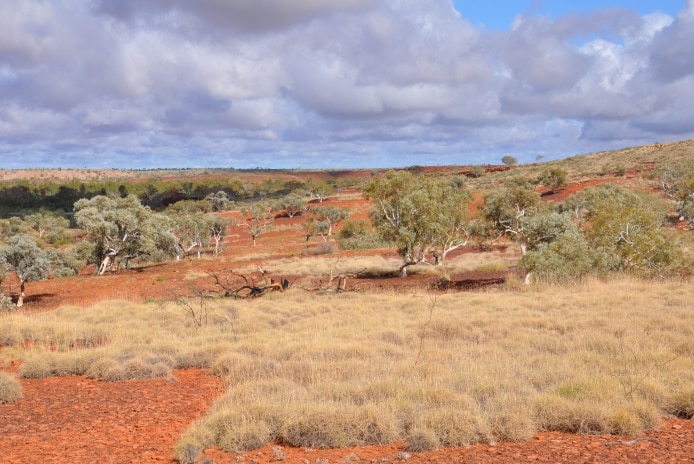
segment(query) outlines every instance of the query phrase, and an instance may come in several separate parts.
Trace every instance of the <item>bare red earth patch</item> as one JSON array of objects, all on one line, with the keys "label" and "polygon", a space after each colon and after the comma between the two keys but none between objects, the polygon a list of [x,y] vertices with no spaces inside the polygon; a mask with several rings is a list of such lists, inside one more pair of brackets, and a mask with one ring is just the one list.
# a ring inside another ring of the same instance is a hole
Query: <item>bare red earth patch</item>
[{"label": "bare red earth patch", "polygon": [[172,458],[175,443],[192,423],[202,416],[211,403],[223,391],[222,380],[201,370],[179,371],[173,373],[175,379],[116,382],[105,382],[82,377],[52,378],[37,380],[21,380],[25,397],[16,403],[0,405],[0,462],[21,464],[70,463],[166,463],[177,462]]}]

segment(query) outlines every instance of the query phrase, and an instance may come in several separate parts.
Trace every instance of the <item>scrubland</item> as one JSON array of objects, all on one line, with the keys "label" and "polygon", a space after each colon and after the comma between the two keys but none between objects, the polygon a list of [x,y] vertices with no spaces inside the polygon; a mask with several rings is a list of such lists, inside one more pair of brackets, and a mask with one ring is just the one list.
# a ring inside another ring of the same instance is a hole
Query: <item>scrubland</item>
[{"label": "scrubland", "polygon": [[90,308],[69,307],[38,314],[15,312],[0,314],[0,367],[9,360],[21,360],[20,378],[84,375],[111,380],[172,376],[172,368],[207,367],[225,380],[226,391],[179,441],[179,456],[190,443],[203,448],[214,446],[231,451],[249,450],[270,442],[313,448],[385,443],[404,438],[410,451],[502,440],[525,440],[538,430],[630,434],[655,426],[664,415],[691,417],[694,412],[694,289],[690,282],[650,282],[620,279],[560,287],[538,286],[463,293],[400,292],[320,294],[297,289],[255,300],[195,300],[135,304],[123,301],[104,302]]}]

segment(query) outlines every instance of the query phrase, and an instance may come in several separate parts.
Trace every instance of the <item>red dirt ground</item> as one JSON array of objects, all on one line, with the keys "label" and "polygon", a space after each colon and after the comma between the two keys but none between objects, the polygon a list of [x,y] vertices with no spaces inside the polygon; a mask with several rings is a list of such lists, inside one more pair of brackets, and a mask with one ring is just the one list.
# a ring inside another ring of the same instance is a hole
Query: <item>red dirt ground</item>
[{"label": "red dirt ground", "polygon": [[[174,371],[175,380],[128,381],[111,383],[79,377],[21,380],[25,397],[14,404],[0,405],[0,463],[120,463],[175,462],[172,457],[174,444],[188,426],[202,416],[211,403],[223,390],[222,381],[204,371]],[[402,443],[379,446],[332,450],[308,450],[271,445],[245,454],[224,453],[218,450],[207,450],[203,455],[217,463],[265,463],[281,461],[292,463],[406,462],[413,463],[487,463],[506,464],[522,462],[587,463],[694,463],[694,423],[690,420],[668,419],[663,421],[660,428],[634,437],[586,436],[558,433],[540,433],[528,442],[487,444],[417,453],[405,453]],[[219,272],[230,268],[271,262],[274,256],[300,255],[321,243],[320,238],[312,238],[308,245],[300,228],[301,218],[277,218],[274,232],[260,237],[257,248],[251,248],[251,241],[241,228],[233,229],[225,244],[225,250],[218,259],[189,260],[118,272],[104,276],[84,275],[27,284],[27,312],[45,311],[67,304],[87,307],[101,300],[118,298],[141,302],[149,298],[159,299],[188,284],[190,274],[200,275],[198,283],[211,281],[203,273],[210,269]],[[355,279],[350,281],[351,289],[381,291],[430,289],[438,280],[431,276],[415,276],[408,278]],[[450,290],[466,290],[503,283],[504,273],[455,275]],[[342,201],[332,200],[328,203],[358,211],[358,217],[366,217],[367,209],[360,198]],[[545,196],[546,200],[556,200],[587,185],[570,185],[559,194]],[[250,251],[265,256],[252,261],[234,261]],[[18,366],[14,363],[3,370],[16,374]],[[306,276],[290,276],[293,281]],[[469,248],[461,252],[474,252]]]}]

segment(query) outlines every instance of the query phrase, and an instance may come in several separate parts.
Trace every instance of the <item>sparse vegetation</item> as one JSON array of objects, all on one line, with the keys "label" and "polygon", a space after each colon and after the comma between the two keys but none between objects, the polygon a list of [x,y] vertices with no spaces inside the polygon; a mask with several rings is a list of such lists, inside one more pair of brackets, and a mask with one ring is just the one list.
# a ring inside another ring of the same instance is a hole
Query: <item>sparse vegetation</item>
[{"label": "sparse vegetation", "polygon": [[[436,310],[430,315],[426,301],[409,295],[344,293],[315,296],[296,290],[243,302],[232,331],[227,320],[215,311],[206,327],[194,328],[176,305],[143,306],[122,302],[101,303],[86,312],[74,307],[30,316],[12,313],[2,316],[0,339],[10,347],[32,339],[35,348],[15,353],[22,362],[21,377],[81,374],[112,380],[168,376],[174,367],[208,367],[224,378],[229,390],[181,440],[181,452],[189,443],[204,449],[214,444],[228,450],[252,449],[275,439],[295,446],[328,447],[387,442],[407,438],[413,447],[462,445],[481,441],[524,440],[540,429],[603,433],[630,433],[654,426],[660,415],[668,413],[688,414],[694,377],[694,354],[690,343],[694,321],[687,304],[694,296],[691,286],[683,283],[648,283],[619,280],[564,288],[546,287],[518,292],[460,293],[437,296]],[[636,361],[618,353],[637,353]],[[630,377],[633,381],[627,391],[623,388]]]},{"label": "sparse vegetation", "polygon": [[23,397],[23,393],[21,385],[17,379],[13,376],[4,372],[0,371],[0,404],[5,404],[17,401]]},{"label": "sparse vegetation", "polygon": [[[691,272],[694,262],[691,156],[694,140],[529,165],[508,159],[495,166],[433,170],[419,166],[386,173],[375,172],[367,182],[344,178],[240,181],[105,181],[97,192],[96,183],[39,193],[31,182],[21,181],[12,190],[0,186],[0,212],[8,218],[0,220],[0,339],[3,358],[21,362],[19,378],[79,375],[110,381],[172,377],[174,369],[204,367],[223,378],[228,390],[178,442],[175,453],[180,462],[195,462],[208,446],[243,452],[273,441],[312,449],[406,441],[404,453],[501,440],[525,440],[537,431],[631,434],[656,426],[663,415],[691,418],[694,414],[694,358]],[[85,309],[66,306],[50,312],[17,311],[20,283],[76,274],[88,259],[104,270],[139,256],[151,261],[178,258],[181,262],[123,273],[169,293],[147,293],[148,305],[114,300]],[[467,272],[487,273],[493,283],[480,292],[460,292]],[[38,208],[79,199],[71,230],[64,216]],[[410,281],[435,282],[431,287],[392,285],[398,269],[409,269]],[[18,379],[0,372],[0,404],[12,395]],[[581,177],[608,183],[566,197]],[[362,194],[366,193],[377,209],[368,220]],[[448,254],[468,243],[480,242],[484,248]],[[209,271],[201,272],[200,256],[209,251]],[[657,166],[657,158],[672,155],[672,163]],[[435,310],[426,292],[436,287]],[[529,272],[535,285],[524,285],[524,270]],[[23,267],[41,270],[29,279]],[[260,237],[260,254],[249,251]],[[264,299],[244,299],[262,292]],[[241,278],[238,285],[223,275]]]}]

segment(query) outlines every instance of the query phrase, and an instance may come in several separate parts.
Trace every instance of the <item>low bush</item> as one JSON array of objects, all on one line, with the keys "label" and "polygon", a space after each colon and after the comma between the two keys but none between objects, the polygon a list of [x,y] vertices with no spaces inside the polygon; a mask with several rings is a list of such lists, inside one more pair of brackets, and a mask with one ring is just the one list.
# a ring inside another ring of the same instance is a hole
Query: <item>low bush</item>
[{"label": "low bush", "polygon": [[344,238],[337,236],[337,242],[342,250],[361,250],[387,248],[391,246],[391,244],[381,239],[374,233],[369,233],[367,234]]},{"label": "low bush", "polygon": [[337,251],[337,247],[334,243],[330,242],[323,242],[313,247],[306,249],[301,254],[308,255],[319,255],[332,254]]},{"label": "low bush", "polygon": [[23,397],[22,387],[17,378],[4,372],[0,372],[0,404],[5,404],[17,401]]}]

